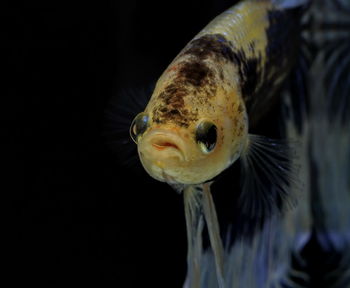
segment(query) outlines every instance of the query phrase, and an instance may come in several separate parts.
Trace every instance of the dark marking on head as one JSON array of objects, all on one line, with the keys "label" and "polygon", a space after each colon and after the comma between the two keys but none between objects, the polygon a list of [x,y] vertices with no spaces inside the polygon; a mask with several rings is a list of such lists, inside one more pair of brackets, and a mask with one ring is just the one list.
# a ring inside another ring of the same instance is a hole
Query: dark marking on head
[{"label": "dark marking on head", "polygon": [[159,101],[160,99],[160,104],[154,107],[153,112],[153,121],[158,124],[167,123],[165,122],[171,121],[182,127],[188,127],[190,122],[194,120],[198,113],[196,112],[189,112],[185,106],[184,97],[189,93],[189,89],[183,83],[175,82],[166,86],[162,92],[158,96]]},{"label": "dark marking on head", "polygon": [[202,61],[198,61],[194,60],[196,61],[185,62],[181,67],[179,70],[178,75],[179,78],[183,78],[184,84],[188,84],[192,85],[196,87],[199,87],[209,83],[209,80],[213,78],[214,74],[212,70]]},{"label": "dark marking on head", "polygon": [[201,104],[209,104],[208,100],[215,95],[217,87],[216,74],[203,60],[197,59],[188,59],[188,60],[178,63],[178,68],[172,83],[165,87],[158,97],[160,103],[154,107],[153,114],[153,121],[160,123],[172,122],[182,127],[188,127],[193,122],[198,121],[198,108],[193,111],[189,111],[185,105],[184,99],[190,95],[195,96],[196,101]]},{"label": "dark marking on head", "polygon": [[162,107],[163,110],[170,108],[166,106],[170,106],[178,109],[184,106],[184,101],[183,97],[186,95],[186,91],[180,88],[176,89],[171,89],[167,90],[167,87],[164,91],[159,94],[159,99],[167,105]]},{"label": "dark marking on head", "polygon": [[[238,48],[233,46],[232,42],[227,40],[222,34],[214,34],[212,35],[208,34],[196,39],[189,43],[189,48],[185,50],[184,55],[190,55],[195,57],[195,59],[204,60],[208,58],[214,59],[216,61],[229,61],[237,67],[240,79],[242,95],[245,100],[249,100],[256,91],[258,84],[262,81],[261,77],[262,71],[261,55],[258,55],[255,51],[255,45],[254,40],[250,42],[247,47]],[[218,77],[224,82],[224,75],[222,69],[218,71]],[[248,57],[246,51],[248,50],[255,56],[251,57]]]},{"label": "dark marking on head", "polygon": [[187,128],[191,122],[196,121],[197,121],[198,117],[198,113],[194,111],[189,111],[188,109],[184,108],[180,110],[177,109],[165,110],[163,108],[159,108],[162,106],[157,106],[153,111],[153,121],[158,124],[163,124],[170,121],[175,123],[181,127],[183,127]]},{"label": "dark marking on head", "polygon": [[[210,58],[218,62],[223,61],[228,61],[237,67],[240,79],[242,95],[245,100],[250,99],[255,92],[259,82],[261,81],[261,56],[255,53],[255,45],[254,41],[249,42],[248,47],[237,48],[233,46],[232,42],[227,40],[222,34],[214,34],[212,35],[208,34],[196,39],[189,43],[189,48],[185,50],[184,55],[192,55],[196,61],[201,61]],[[222,81],[224,81],[225,77],[222,69],[219,68],[218,72],[218,78]],[[246,52],[247,48],[255,56],[248,58]]]},{"label": "dark marking on head", "polygon": [[223,35],[219,34],[208,34],[194,40],[189,43],[189,48],[185,50],[184,55],[190,55],[194,56],[198,59],[202,60],[206,59],[213,56],[216,60],[220,60],[224,59],[228,61],[233,62],[233,58],[232,43],[226,39]]},{"label": "dark marking on head", "polygon": [[183,85],[178,85],[178,83],[172,83],[165,87],[164,91],[158,96],[161,98],[163,98],[166,104],[173,104],[177,102],[180,102],[182,105],[183,103],[182,98],[188,94],[188,88],[187,88]]}]

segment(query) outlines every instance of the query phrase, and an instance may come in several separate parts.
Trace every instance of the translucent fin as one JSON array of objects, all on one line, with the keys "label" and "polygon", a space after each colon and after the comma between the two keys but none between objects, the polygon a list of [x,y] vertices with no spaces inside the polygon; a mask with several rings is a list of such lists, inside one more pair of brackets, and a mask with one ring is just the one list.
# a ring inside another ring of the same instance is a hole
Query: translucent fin
[{"label": "translucent fin", "polygon": [[281,9],[291,9],[301,7],[303,7],[307,5],[312,1],[310,0],[273,0],[272,3],[277,7]]},{"label": "translucent fin", "polygon": [[[296,66],[292,72],[286,84],[286,89],[281,94],[282,98],[286,102],[287,98],[289,103],[284,103],[282,109],[282,113],[284,121],[289,121],[289,119],[293,119],[293,124],[298,131],[298,134],[302,133],[306,120],[306,118],[309,114],[309,106],[310,108],[309,98],[308,75],[311,63],[313,59],[313,48],[306,41],[302,41],[302,45]],[[286,98],[286,94],[294,96]]]},{"label": "translucent fin", "polygon": [[296,197],[291,192],[290,185],[296,186],[298,184],[297,169],[292,165],[291,157],[296,157],[296,153],[293,147],[296,143],[280,140],[274,140],[266,137],[254,135],[249,135],[249,143],[247,151],[241,156],[243,185],[240,200],[242,212],[249,217],[254,219],[259,218],[263,219],[271,215],[276,211],[282,211],[283,207],[293,206],[296,202]]},{"label": "translucent fin", "polygon": [[220,230],[214,203],[210,191],[210,183],[205,183],[205,184],[194,186],[186,186],[184,190],[184,196],[185,210],[188,244],[188,253],[187,257],[188,265],[188,272],[186,281],[184,287],[198,288],[202,287],[201,282],[203,285],[203,272],[201,271],[202,259],[202,233],[204,224],[203,217],[203,213],[206,222],[213,254],[212,260],[215,264],[216,278],[217,283],[214,285],[220,288],[225,288],[224,275],[224,254],[222,242],[220,236]]},{"label": "translucent fin", "polygon": [[148,88],[132,88],[124,89],[116,93],[116,95],[111,99],[104,112],[104,119],[102,136],[105,144],[110,150],[124,166],[132,166],[136,163],[138,163],[137,147],[130,137],[129,132],[131,123],[136,115],[144,110],[152,93],[153,85]]},{"label": "translucent fin", "polygon": [[204,183],[203,186],[203,207],[205,218],[207,224],[211,246],[214,254],[216,270],[217,277],[218,283],[219,288],[225,288],[224,273],[224,258],[223,247],[222,242],[220,236],[220,230],[215,207],[210,190],[210,183]]},{"label": "translucent fin", "polygon": [[186,223],[187,230],[188,248],[187,258],[188,268],[188,272],[185,287],[200,288],[201,265],[202,245],[202,233],[204,224],[202,210],[202,202],[201,204],[202,195],[201,190],[192,185],[190,186],[186,186],[184,190],[184,200]]},{"label": "translucent fin", "polygon": [[181,192],[185,189],[185,185],[184,184],[176,183],[171,183],[167,182],[169,185],[170,186],[178,193],[181,194]]}]

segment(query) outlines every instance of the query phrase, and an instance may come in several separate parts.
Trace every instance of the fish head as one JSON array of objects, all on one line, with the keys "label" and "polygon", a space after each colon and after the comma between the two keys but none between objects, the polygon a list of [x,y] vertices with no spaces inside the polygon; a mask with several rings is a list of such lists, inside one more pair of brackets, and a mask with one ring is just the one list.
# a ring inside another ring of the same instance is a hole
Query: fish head
[{"label": "fish head", "polygon": [[[143,166],[150,176],[160,181],[172,184],[197,184],[206,182],[212,179],[228,167],[239,157],[245,142],[248,124],[245,110],[238,112],[240,106],[229,103],[222,103],[219,98],[203,105],[192,105],[191,98],[187,97],[187,103],[182,107],[171,107],[164,105],[148,105],[145,111],[136,116],[131,126],[130,131],[131,136],[137,144],[139,157]],[[159,111],[163,111],[160,118]]]}]

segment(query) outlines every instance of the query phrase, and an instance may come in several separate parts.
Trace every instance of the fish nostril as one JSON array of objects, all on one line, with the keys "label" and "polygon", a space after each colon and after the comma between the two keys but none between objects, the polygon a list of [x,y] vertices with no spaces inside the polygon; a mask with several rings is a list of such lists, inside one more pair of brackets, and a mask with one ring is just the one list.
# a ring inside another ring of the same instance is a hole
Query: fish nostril
[{"label": "fish nostril", "polygon": [[152,143],[152,146],[158,150],[163,150],[170,147],[174,148],[178,150],[179,150],[179,148],[176,144],[166,141],[157,141],[159,142]]}]

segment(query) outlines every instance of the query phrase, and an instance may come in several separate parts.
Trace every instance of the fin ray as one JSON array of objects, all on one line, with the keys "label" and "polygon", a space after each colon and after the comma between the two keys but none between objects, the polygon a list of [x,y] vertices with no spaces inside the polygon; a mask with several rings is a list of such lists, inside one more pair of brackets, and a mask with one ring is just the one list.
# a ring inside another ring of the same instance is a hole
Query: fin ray
[{"label": "fin ray", "polygon": [[121,90],[111,99],[104,112],[104,125],[102,135],[104,142],[106,145],[121,163],[123,166],[131,168],[135,166],[138,162],[137,146],[136,146],[130,137],[129,132],[130,126],[134,118],[139,112],[143,111],[146,106],[151,94],[151,87],[147,88],[126,88]]},{"label": "fin ray", "polygon": [[201,190],[198,190],[197,187],[191,185],[184,188],[184,200],[185,210],[186,224],[187,234],[188,248],[187,257],[188,269],[187,280],[189,287],[200,288],[201,265],[200,267],[202,252],[202,234],[204,226],[204,222],[202,210],[202,195]]},{"label": "fin ray", "polygon": [[297,169],[290,158],[296,156],[293,146],[293,142],[282,140],[274,140],[266,137],[255,135],[249,135],[249,144],[248,151],[241,156],[243,172],[242,173],[243,181],[242,186],[243,190],[240,199],[244,214],[250,215],[253,219],[254,217],[263,218],[268,217],[276,211],[282,211],[284,207],[293,206],[296,201],[295,196],[290,190],[290,185],[298,186]]}]

